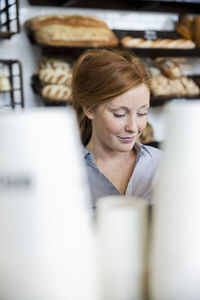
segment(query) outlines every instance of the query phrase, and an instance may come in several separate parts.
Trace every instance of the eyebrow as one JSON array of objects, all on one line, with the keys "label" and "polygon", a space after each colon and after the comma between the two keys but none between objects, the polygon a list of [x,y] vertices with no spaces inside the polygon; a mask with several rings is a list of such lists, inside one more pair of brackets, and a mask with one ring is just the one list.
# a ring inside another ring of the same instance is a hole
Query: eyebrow
[{"label": "eyebrow", "polygon": [[[114,104],[111,104],[111,107],[115,108],[115,107],[119,109],[122,109],[129,110],[129,108],[124,106],[118,106]],[[149,104],[146,104],[140,107],[141,108],[149,108]]]}]

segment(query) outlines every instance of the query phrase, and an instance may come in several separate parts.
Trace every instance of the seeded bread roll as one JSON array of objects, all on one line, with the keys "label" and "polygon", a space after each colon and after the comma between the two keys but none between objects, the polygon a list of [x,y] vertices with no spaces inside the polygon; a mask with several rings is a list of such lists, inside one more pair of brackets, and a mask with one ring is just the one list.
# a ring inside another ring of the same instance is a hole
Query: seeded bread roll
[{"label": "seeded bread roll", "polygon": [[25,26],[33,32],[36,42],[48,45],[59,46],[78,46],[82,47],[88,46],[92,47],[105,46],[118,46],[118,39],[117,37],[108,26],[106,23],[96,17],[79,15],[48,15],[46,16],[41,16],[30,19],[26,21]]},{"label": "seeded bread roll", "polygon": [[43,84],[45,84],[49,83],[50,84],[60,84],[66,86],[70,86],[71,84],[72,74],[61,69],[55,69],[55,70],[51,68],[47,68],[39,71],[38,74],[40,80],[43,86]]},{"label": "seeded bread roll", "polygon": [[71,89],[70,87],[66,87],[62,85],[55,85],[51,84],[53,85],[46,85],[42,88],[41,93],[44,98],[57,101],[69,101],[70,103],[71,97]]}]

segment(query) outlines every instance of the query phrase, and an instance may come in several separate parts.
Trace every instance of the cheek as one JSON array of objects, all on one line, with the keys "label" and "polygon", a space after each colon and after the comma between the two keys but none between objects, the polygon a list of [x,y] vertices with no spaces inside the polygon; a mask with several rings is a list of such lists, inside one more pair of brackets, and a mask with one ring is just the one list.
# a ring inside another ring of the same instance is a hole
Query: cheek
[{"label": "cheek", "polygon": [[110,134],[114,133],[112,134],[118,133],[122,130],[123,126],[123,122],[120,120],[113,119],[109,119],[109,121],[108,119],[106,123],[105,121],[105,125],[104,128],[106,131],[112,133]]},{"label": "cheek", "polygon": [[147,117],[143,118],[140,119],[142,120],[139,120],[138,124],[139,132],[142,132],[145,128],[147,124]]}]

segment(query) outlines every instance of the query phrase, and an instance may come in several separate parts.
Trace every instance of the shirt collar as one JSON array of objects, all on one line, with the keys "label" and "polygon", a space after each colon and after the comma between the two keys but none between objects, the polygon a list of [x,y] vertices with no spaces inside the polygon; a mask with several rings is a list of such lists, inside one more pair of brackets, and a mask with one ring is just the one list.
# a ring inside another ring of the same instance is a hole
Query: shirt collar
[{"label": "shirt collar", "polygon": [[[133,148],[134,150],[135,148],[136,154],[136,160],[138,160],[142,150],[143,145],[141,143],[137,142],[136,142]],[[81,145],[83,155],[82,158],[87,156],[88,155],[92,154],[82,145],[82,147]],[[149,152],[148,149],[147,151]]]}]

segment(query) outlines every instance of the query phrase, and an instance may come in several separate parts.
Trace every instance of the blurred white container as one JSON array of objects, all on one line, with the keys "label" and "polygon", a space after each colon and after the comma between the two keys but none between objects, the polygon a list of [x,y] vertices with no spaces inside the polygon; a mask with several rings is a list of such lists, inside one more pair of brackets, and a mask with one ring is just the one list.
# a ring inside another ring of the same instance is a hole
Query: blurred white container
[{"label": "blurred white container", "polygon": [[21,112],[2,113],[0,117],[0,139],[1,143],[0,150],[0,299],[9,300],[97,300],[97,290],[96,263],[93,232],[89,214],[90,196],[83,164],[81,157],[80,141],[76,119],[73,112],[70,108],[66,109],[42,108]]},{"label": "blurred white container", "polygon": [[181,102],[177,101],[168,106],[168,117],[166,127],[166,141],[164,145],[164,155],[159,174],[155,194],[155,207],[153,229],[152,252],[150,262],[150,292],[152,300],[189,300],[200,300],[200,232],[200,156],[199,152],[200,146],[200,136],[199,132],[200,124],[200,101],[195,101]]},{"label": "blurred white container", "polygon": [[140,300],[145,299],[146,285],[146,275],[147,239],[147,223],[148,218],[147,211],[147,205],[143,200],[130,197],[118,196],[107,196],[97,200],[97,242],[99,253],[100,277],[100,286],[101,290],[100,297],[101,300]]}]

